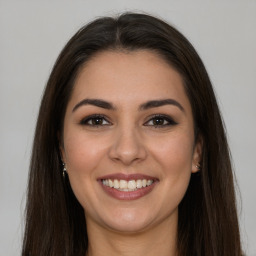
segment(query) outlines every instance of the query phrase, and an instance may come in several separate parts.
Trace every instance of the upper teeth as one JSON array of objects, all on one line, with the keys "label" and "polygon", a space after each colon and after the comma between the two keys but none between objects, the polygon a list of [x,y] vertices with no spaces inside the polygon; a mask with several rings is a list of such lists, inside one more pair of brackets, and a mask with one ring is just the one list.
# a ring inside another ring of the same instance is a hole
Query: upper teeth
[{"label": "upper teeth", "polygon": [[149,180],[145,179],[141,180],[140,179],[136,180],[128,180],[130,181],[123,180],[119,180],[115,179],[113,180],[109,179],[106,179],[102,180],[103,185],[110,187],[112,187],[119,190],[126,191],[133,191],[143,187],[150,186],[153,182],[153,180]]}]

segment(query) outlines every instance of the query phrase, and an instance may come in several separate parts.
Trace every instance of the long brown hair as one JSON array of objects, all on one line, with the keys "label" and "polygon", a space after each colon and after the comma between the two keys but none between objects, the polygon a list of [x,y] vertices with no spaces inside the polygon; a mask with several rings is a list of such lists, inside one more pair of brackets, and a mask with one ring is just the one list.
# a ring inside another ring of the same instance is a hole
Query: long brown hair
[{"label": "long brown hair", "polygon": [[186,194],[179,206],[178,233],[178,247],[179,255],[236,256],[242,256],[236,206],[233,176],[230,159],[230,155],[222,120],[211,83],[202,61],[189,41],[177,30],[160,19],[144,14],[126,13],[115,18],[109,17],[100,18],[81,28],[70,40],[59,55],[46,86],[42,100],[36,127],[30,169],[26,213],[26,223],[22,256],[84,256],[86,252],[88,243],[84,213],[83,209],[75,197],[70,186],[68,178],[62,179],[62,164],[59,151],[63,128],[63,122],[67,104],[71,95],[76,77],[83,64],[99,51],[110,50],[125,50],[130,51],[142,49],[148,49],[156,52],[181,74],[185,89],[191,104],[194,118],[196,138],[200,137],[203,142],[203,151],[200,172],[192,175]]}]

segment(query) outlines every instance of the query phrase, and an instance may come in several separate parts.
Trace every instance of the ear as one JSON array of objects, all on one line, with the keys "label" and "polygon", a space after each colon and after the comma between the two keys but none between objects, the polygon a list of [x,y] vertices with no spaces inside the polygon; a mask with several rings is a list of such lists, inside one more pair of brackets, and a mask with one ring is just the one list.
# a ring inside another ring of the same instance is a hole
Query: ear
[{"label": "ear", "polygon": [[61,143],[59,146],[59,147],[61,159],[63,163],[66,163],[66,160],[64,147]]},{"label": "ear", "polygon": [[196,143],[194,147],[192,163],[192,168],[191,166],[192,173],[195,173],[199,171],[200,169],[200,164],[202,157],[203,141],[202,137],[200,136],[198,136]]},{"label": "ear", "polygon": [[60,136],[60,132],[59,131],[57,135],[58,137],[59,146],[60,156],[63,163],[66,163],[65,151],[64,146],[63,140],[61,134]]}]

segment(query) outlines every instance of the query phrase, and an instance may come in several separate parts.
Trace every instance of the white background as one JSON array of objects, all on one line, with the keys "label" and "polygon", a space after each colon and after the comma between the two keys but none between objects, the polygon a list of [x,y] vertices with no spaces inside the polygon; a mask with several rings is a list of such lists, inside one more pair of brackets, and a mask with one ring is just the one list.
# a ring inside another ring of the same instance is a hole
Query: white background
[{"label": "white background", "polygon": [[239,204],[240,219],[244,250],[248,256],[256,255],[256,189],[255,185],[256,177],[256,83],[256,0],[218,0],[214,1],[206,0],[171,0],[167,1],[161,0],[108,0],[96,1],[76,0],[70,1],[64,0],[46,1],[0,0],[0,256],[15,256],[20,254],[22,232],[24,227],[23,216],[28,169],[33,135],[39,104],[43,89],[55,60],[60,51],[69,38],[84,24],[98,16],[115,14],[126,10],[147,12],[165,19],[178,28],[192,43],[198,51],[204,62],[214,85],[225,121],[241,196],[241,200]]}]

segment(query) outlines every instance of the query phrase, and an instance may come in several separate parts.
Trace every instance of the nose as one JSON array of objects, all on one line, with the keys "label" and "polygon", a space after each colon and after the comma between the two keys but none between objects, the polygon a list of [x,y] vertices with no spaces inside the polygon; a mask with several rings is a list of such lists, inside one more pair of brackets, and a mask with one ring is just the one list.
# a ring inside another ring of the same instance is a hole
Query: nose
[{"label": "nose", "polygon": [[142,138],[136,130],[135,128],[130,128],[132,129],[127,129],[119,130],[114,136],[113,142],[109,152],[109,156],[113,161],[120,162],[124,165],[128,166],[133,164],[134,162],[138,162],[143,161],[146,157],[147,156],[147,152]]}]

